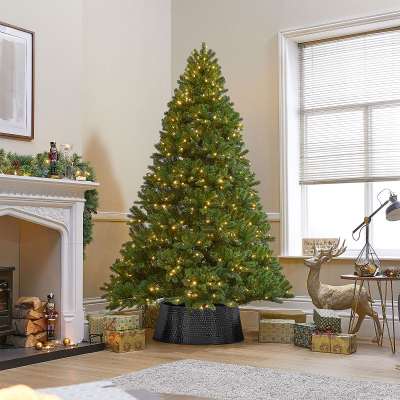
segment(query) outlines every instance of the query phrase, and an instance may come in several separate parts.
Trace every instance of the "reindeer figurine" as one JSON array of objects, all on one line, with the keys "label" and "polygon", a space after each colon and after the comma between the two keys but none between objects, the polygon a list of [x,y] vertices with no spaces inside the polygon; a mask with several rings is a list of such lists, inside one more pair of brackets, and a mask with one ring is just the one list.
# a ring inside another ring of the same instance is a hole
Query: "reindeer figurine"
[{"label": "reindeer figurine", "polygon": [[[320,271],[322,264],[328,262],[344,253],[346,249],[344,241],[340,249],[338,244],[329,249],[319,249],[315,247],[315,253],[314,257],[304,260],[304,264],[311,269],[310,270],[307,281],[307,286],[308,292],[315,306],[320,309],[343,310],[352,308],[353,304],[354,285],[350,284],[341,286],[333,286],[320,283]],[[362,322],[367,315],[373,318],[378,336],[375,340],[379,340],[382,336],[381,328],[377,312],[374,311],[370,303],[373,302],[369,296],[367,290],[363,287],[361,291],[355,312],[358,314],[357,323],[351,333],[356,333],[360,328]],[[356,291],[359,292],[359,286],[357,286]]]}]

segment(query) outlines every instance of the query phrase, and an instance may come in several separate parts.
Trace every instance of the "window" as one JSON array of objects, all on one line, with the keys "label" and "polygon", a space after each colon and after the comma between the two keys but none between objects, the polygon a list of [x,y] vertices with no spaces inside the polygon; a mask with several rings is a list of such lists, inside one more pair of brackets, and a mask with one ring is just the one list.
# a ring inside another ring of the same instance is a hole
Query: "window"
[{"label": "window", "polygon": [[[380,29],[382,20],[391,28],[364,34],[354,34],[354,30],[361,31],[364,19],[338,22],[336,35],[331,31],[332,25],[314,27],[280,33],[280,67],[281,101],[280,105],[281,163],[281,256],[301,256],[301,237],[339,237],[346,240],[348,257],[356,257],[365,244],[365,234],[362,230],[359,242],[352,239],[352,231],[381,204],[376,197],[382,189],[389,188],[400,195],[400,82],[400,30],[392,27],[399,24],[400,13],[376,16]],[[386,222],[384,208],[372,220],[370,231],[370,242],[380,258],[400,258],[400,243],[396,238],[400,232],[400,222]],[[388,191],[379,196],[381,203],[388,199]],[[374,25],[369,23],[369,30]]]}]

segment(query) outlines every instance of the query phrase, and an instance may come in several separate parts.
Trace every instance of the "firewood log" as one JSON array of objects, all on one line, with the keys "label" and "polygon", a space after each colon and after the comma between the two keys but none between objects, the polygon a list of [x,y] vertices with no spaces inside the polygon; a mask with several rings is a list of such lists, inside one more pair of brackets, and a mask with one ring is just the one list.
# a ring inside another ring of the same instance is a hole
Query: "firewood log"
[{"label": "firewood log", "polygon": [[46,319],[44,318],[40,318],[42,319],[32,320],[33,324],[39,327],[40,329],[40,331],[45,330],[46,330]]},{"label": "firewood log", "polygon": [[43,329],[39,326],[35,325],[31,320],[27,319],[13,319],[12,323],[17,335],[26,336],[33,333],[37,333],[37,332],[42,330]]},{"label": "firewood log", "polygon": [[47,301],[43,301],[42,300],[41,305],[36,311],[39,313],[43,313],[47,308]]},{"label": "firewood log", "polygon": [[20,319],[24,318],[25,319],[29,319],[33,320],[43,318],[44,316],[42,312],[35,311],[32,309],[13,308],[12,313],[13,318],[16,319]]},{"label": "firewood log", "polygon": [[6,344],[8,345],[12,345],[25,348],[28,347],[33,347],[39,341],[31,334],[27,336],[8,335],[6,339]]},{"label": "firewood log", "polygon": [[20,297],[15,304],[14,307],[18,308],[29,309],[37,310],[41,307],[42,303],[38,297]]},{"label": "firewood log", "polygon": [[47,340],[47,332],[45,331],[41,331],[43,332],[39,332],[32,335],[39,341],[42,342],[46,342]]}]

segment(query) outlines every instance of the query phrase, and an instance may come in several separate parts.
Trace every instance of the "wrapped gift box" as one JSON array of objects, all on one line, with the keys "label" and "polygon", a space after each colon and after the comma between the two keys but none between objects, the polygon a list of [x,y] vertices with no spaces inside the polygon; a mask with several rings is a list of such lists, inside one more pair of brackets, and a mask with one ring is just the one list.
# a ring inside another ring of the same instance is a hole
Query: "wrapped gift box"
[{"label": "wrapped gift box", "polygon": [[338,334],[340,335],[336,335],[331,338],[331,353],[340,354],[350,354],[356,352],[357,348],[356,334]]},{"label": "wrapped gift box", "polygon": [[268,343],[293,343],[294,339],[294,325],[295,321],[288,319],[264,319],[260,320],[259,327],[259,342]]},{"label": "wrapped gift box", "polygon": [[123,331],[134,330],[139,329],[139,315],[118,315],[114,314],[112,315],[104,315],[103,320],[104,330],[117,331]]},{"label": "wrapped gift box", "polygon": [[[95,314],[89,314],[88,313],[87,318],[89,322],[89,334],[92,335],[103,335],[103,341],[104,339],[104,334],[105,332],[103,322],[103,317],[107,314],[101,313],[97,313]],[[100,336],[96,336],[91,339],[91,342],[101,342],[101,338]]]},{"label": "wrapped gift box", "polygon": [[332,330],[336,333],[341,333],[341,318],[337,315],[335,311],[327,309],[314,309],[313,316],[313,321],[318,327],[320,331]]},{"label": "wrapped gift box", "polygon": [[145,349],[145,329],[139,330],[129,330],[123,331],[105,330],[105,350],[121,353],[134,351],[141,350]]},{"label": "wrapped gift box", "polygon": [[316,324],[311,322],[312,323],[295,323],[294,326],[294,345],[303,347],[307,348],[311,348],[312,340],[312,334],[316,331],[318,331],[318,328]]},{"label": "wrapped gift box", "polygon": [[340,354],[349,354],[353,353],[357,350],[356,335],[352,334],[341,334],[337,335],[332,332],[314,332],[312,335],[312,343],[311,350],[315,352],[333,353]]},{"label": "wrapped gift box", "polygon": [[260,312],[260,319],[290,319],[295,320],[296,323],[305,323],[306,321],[306,314],[300,310],[264,310]]},{"label": "wrapped gift box", "polygon": [[148,306],[143,308],[142,311],[142,326],[145,328],[153,328],[155,329],[158,317],[159,311],[159,306],[155,306],[151,305],[153,306]]}]

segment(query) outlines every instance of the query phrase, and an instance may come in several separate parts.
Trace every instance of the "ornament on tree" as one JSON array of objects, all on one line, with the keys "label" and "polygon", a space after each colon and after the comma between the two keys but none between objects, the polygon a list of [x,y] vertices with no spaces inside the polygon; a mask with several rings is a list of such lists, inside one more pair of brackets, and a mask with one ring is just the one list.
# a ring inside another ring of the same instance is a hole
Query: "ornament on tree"
[{"label": "ornament on tree", "polygon": [[54,297],[54,293],[50,293],[47,297],[48,301],[47,304],[47,308],[45,312],[44,311],[44,315],[46,319],[46,325],[47,339],[50,340],[55,340],[54,333],[56,321],[58,317],[58,310],[55,309]]},{"label": "ornament on tree", "polygon": [[281,302],[281,298],[293,297],[290,293],[291,285],[281,273],[282,267],[272,253],[268,243],[276,239],[269,234],[270,225],[255,188],[259,183],[251,171],[241,132],[243,128],[240,115],[236,112],[224,86],[225,82],[214,53],[203,44],[200,51],[194,50],[188,60],[188,64],[180,79],[162,123],[159,142],[155,145],[156,151],[152,156],[153,162],[138,195],[139,199],[130,210],[129,233],[131,239],[121,248],[121,258],[116,260],[111,269],[110,281],[101,288],[112,309],[147,305],[160,301],[184,305],[191,309],[215,309],[215,303],[232,307],[258,300]]}]

